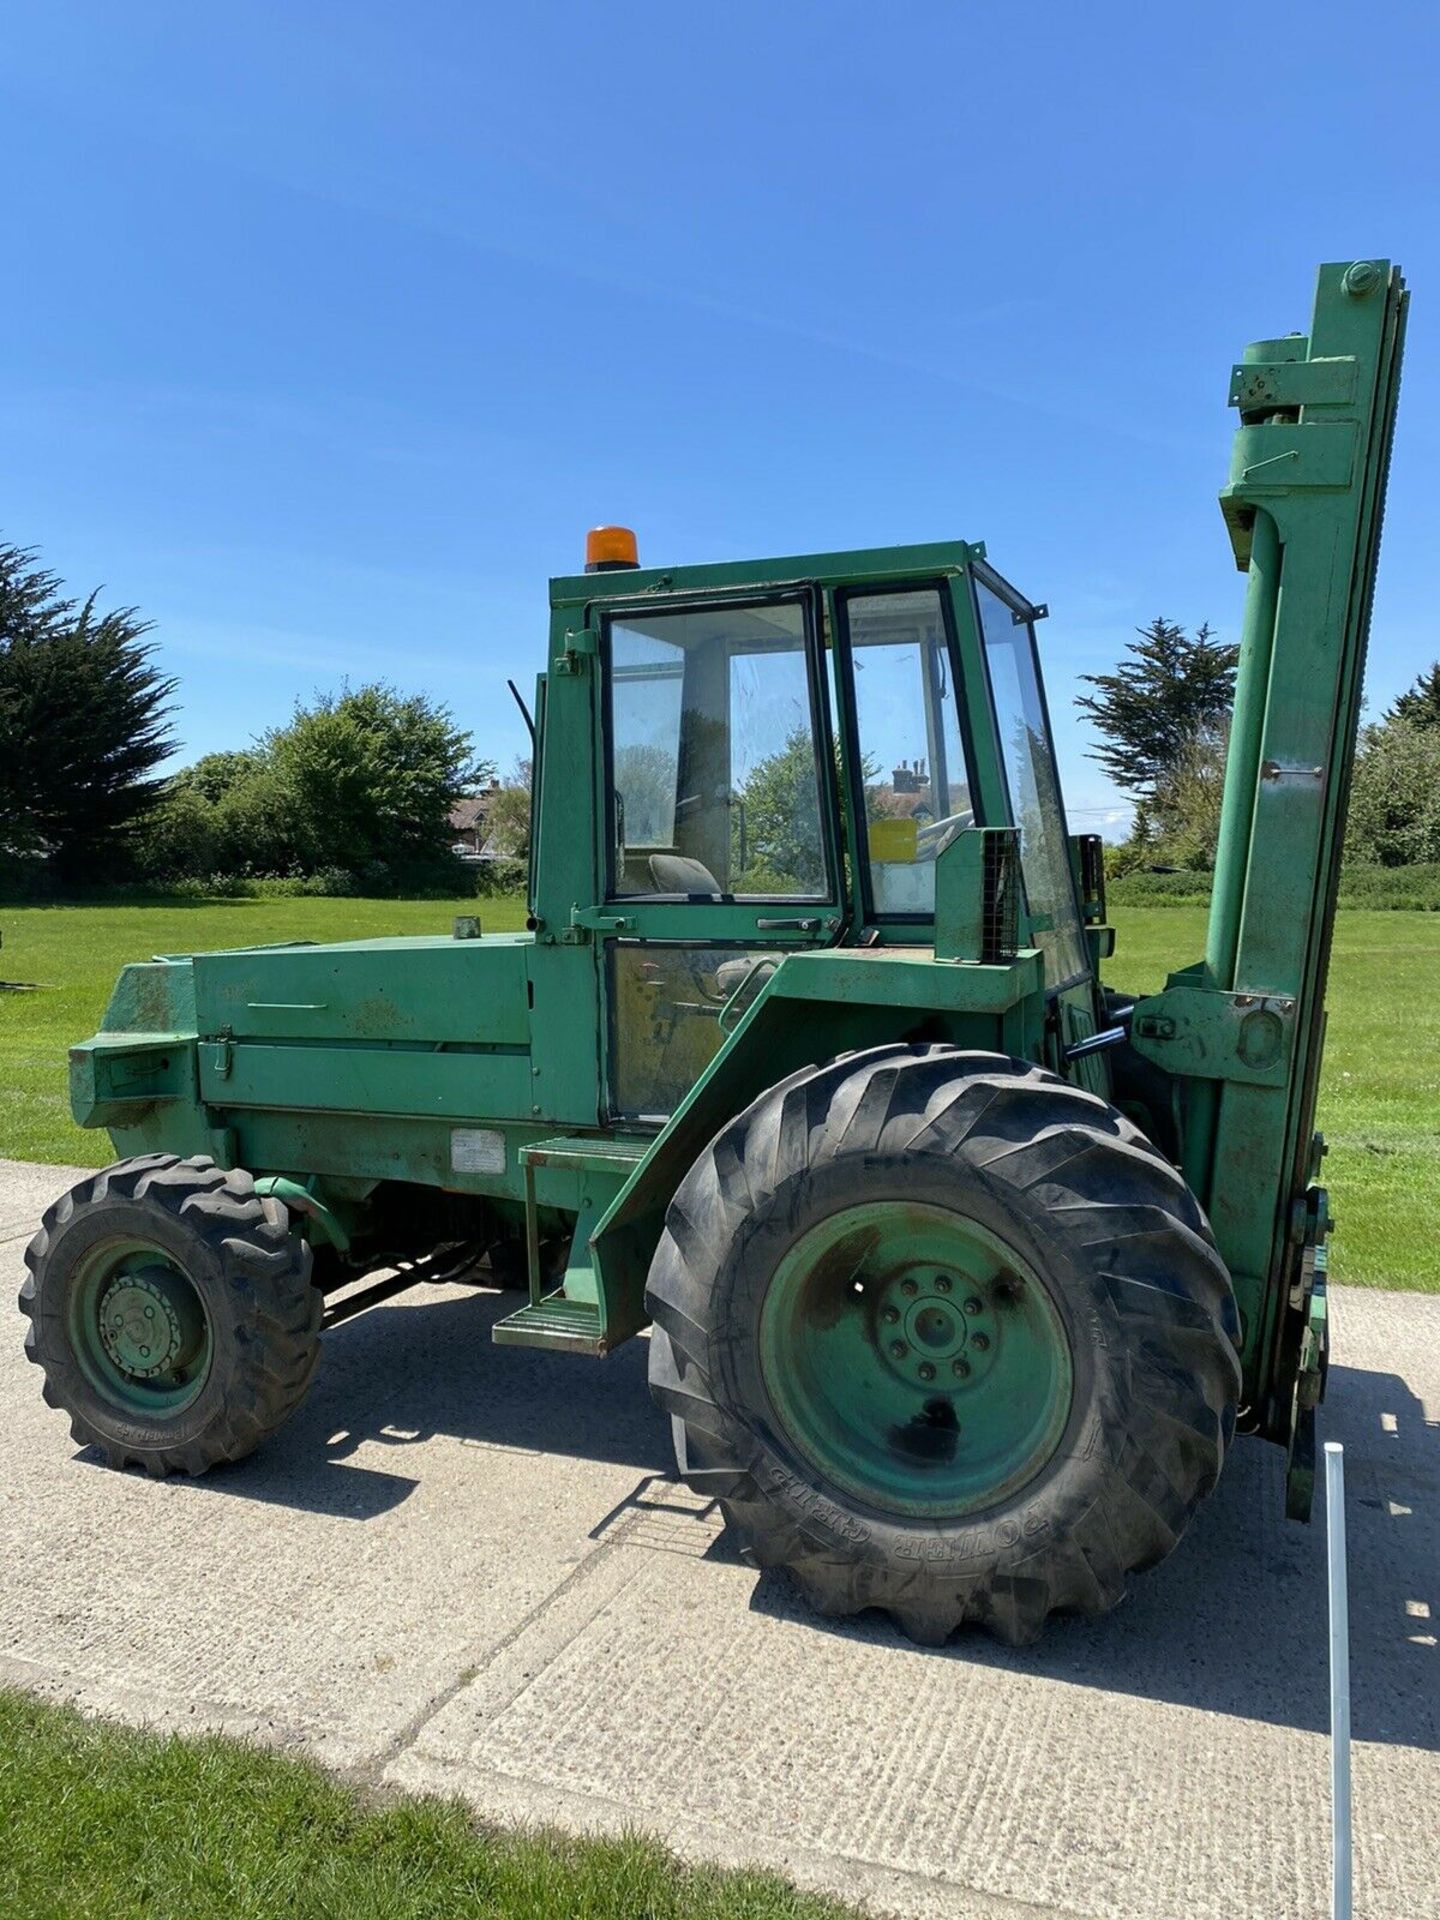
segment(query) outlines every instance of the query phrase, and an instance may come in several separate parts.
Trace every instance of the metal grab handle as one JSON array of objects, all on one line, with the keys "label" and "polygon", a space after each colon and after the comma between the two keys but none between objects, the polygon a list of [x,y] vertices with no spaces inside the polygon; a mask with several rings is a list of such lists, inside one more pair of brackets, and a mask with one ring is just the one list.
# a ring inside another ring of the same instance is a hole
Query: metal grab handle
[{"label": "metal grab handle", "polygon": [[1063,1056],[1067,1062],[1075,1060],[1120,1044],[1128,1037],[1127,1026],[1116,1026],[1086,1037],[1066,1047]]},{"label": "metal grab handle", "polygon": [[728,1035],[734,1022],[745,1009],[740,1005],[752,982],[763,972],[777,970],[781,962],[777,957],[761,956],[754,961],[718,1012],[717,1023],[721,1032]]},{"label": "metal grab handle", "polygon": [[806,932],[816,932],[821,926],[820,918],[759,918],[755,924],[757,931],[775,931],[788,930]]}]

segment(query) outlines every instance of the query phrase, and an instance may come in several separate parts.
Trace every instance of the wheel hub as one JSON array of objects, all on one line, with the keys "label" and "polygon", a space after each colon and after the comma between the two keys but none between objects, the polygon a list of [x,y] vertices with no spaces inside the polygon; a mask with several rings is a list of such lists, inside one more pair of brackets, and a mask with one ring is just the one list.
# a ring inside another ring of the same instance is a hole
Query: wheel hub
[{"label": "wheel hub", "polygon": [[781,1257],[768,1289],[760,1327],[762,1373],[779,1422],[802,1453],[837,1485],[887,1510],[916,1516],[955,1515],[999,1502],[1041,1469],[1060,1440],[1071,1403],[1073,1380],[1068,1337],[1049,1288],[1006,1242],[963,1214],[930,1202],[862,1201],[818,1221]]},{"label": "wheel hub", "polygon": [[892,1274],[876,1289],[877,1327],[876,1346],[892,1370],[908,1383],[919,1386],[941,1385],[948,1392],[978,1386],[995,1363],[1003,1324],[996,1288],[979,1284],[974,1276],[954,1268],[921,1261]]},{"label": "wheel hub", "polygon": [[98,1304],[99,1335],[103,1349],[115,1367],[134,1380],[152,1380],[182,1370],[199,1351],[204,1337],[204,1322],[192,1289],[158,1266],[115,1276],[104,1289]]}]

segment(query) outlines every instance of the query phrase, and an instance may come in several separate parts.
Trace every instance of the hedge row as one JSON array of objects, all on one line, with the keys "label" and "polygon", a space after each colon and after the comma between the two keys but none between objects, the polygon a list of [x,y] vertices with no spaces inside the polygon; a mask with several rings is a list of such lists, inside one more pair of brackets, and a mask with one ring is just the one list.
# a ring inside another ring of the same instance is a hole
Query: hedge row
[{"label": "hedge row", "polygon": [[[1343,869],[1338,904],[1342,908],[1425,911],[1440,911],[1440,862],[1398,867],[1353,864]],[[1179,871],[1171,873],[1132,872],[1107,883],[1107,899],[1111,904],[1140,906],[1205,905],[1210,898],[1212,875],[1206,872]]]}]

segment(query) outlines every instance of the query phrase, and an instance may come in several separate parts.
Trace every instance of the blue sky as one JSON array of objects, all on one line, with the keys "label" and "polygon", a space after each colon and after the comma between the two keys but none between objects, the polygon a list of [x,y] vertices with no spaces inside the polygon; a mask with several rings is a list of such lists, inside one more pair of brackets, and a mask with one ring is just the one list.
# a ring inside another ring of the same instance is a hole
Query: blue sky
[{"label": "blue sky", "polygon": [[502,766],[525,744],[503,680],[529,681],[542,660],[547,577],[577,568],[586,526],[615,519],[637,527],[644,560],[674,563],[949,537],[984,538],[997,565],[1053,611],[1041,638],[1074,824],[1102,826],[1116,805],[1070,708],[1077,675],[1110,666],[1134,627],[1158,613],[1236,634],[1242,595],[1213,498],[1228,463],[1228,368],[1247,340],[1306,326],[1316,263],[1366,253],[1400,258],[1416,293],[1371,655],[1370,701],[1381,707],[1440,651],[1431,577],[1440,414],[1440,182],[1435,131],[1440,18],[1433,6],[810,4],[480,6],[438,0],[209,6],[19,0],[7,8],[0,116],[10,267],[0,318],[0,535],[33,546],[78,589],[98,584],[155,619],[164,667],[178,677],[183,756],[244,742],[317,688],[378,677],[442,696]]}]

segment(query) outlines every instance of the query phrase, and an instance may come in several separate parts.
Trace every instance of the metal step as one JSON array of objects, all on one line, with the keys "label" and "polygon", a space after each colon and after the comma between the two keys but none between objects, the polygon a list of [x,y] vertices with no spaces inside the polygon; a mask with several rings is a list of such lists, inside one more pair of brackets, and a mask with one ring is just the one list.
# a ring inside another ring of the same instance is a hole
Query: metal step
[{"label": "metal step", "polygon": [[[523,1146],[519,1157],[524,1170],[530,1299],[526,1305],[494,1325],[491,1336],[497,1344],[534,1347],[593,1355],[607,1353],[610,1343],[602,1317],[589,1239],[601,1215],[652,1147],[654,1138],[597,1134],[585,1136],[555,1136]],[[542,1297],[535,1176],[537,1169],[562,1168],[577,1176],[578,1206],[562,1286]]]},{"label": "metal step", "polygon": [[567,1166],[581,1171],[612,1175],[621,1184],[654,1146],[654,1136],[593,1135],[589,1136],[558,1136],[525,1145],[520,1152],[521,1163],[527,1167],[550,1166]]},{"label": "metal step", "polygon": [[538,1303],[528,1304],[495,1324],[491,1330],[495,1344],[541,1348],[596,1356],[608,1349],[596,1303],[569,1299],[557,1291],[544,1297]]}]

